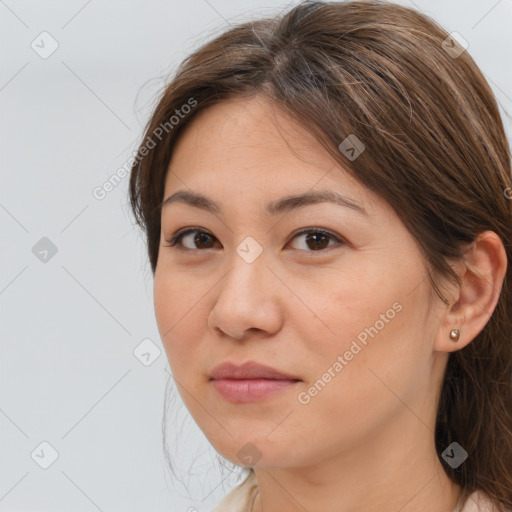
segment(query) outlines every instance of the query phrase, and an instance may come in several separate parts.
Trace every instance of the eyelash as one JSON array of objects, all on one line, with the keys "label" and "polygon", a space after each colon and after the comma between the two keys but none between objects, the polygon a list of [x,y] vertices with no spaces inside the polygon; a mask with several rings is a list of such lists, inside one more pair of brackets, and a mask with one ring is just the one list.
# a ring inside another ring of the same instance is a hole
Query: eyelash
[{"label": "eyelash", "polygon": [[[215,239],[215,237],[206,231],[199,228],[190,228],[178,233],[169,239],[165,239],[166,244],[162,244],[166,247],[174,248],[176,245],[178,250],[195,252],[196,251],[203,251],[208,249],[193,249],[185,248],[179,245],[183,237],[191,233],[199,232],[210,236]],[[329,237],[342,245],[346,244],[346,241],[329,231],[327,231],[321,228],[304,228],[293,234],[292,240],[293,240],[300,235],[307,233],[320,234]],[[318,250],[302,250],[305,252],[309,252],[313,253],[324,252],[331,247]]]}]

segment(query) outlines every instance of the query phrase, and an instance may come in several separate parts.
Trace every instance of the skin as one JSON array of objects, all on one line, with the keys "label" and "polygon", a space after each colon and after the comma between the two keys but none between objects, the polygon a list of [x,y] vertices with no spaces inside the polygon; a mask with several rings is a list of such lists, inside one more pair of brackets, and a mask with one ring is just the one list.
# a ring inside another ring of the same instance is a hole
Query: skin
[{"label": "skin", "polygon": [[[179,190],[199,192],[222,205],[222,213],[212,213],[178,201],[162,208],[161,244],[154,280],[154,303],[157,322],[170,365],[184,403],[214,448],[227,459],[243,466],[237,452],[249,442],[256,459],[254,466],[259,488],[253,511],[405,512],[423,510],[450,512],[457,502],[461,489],[449,480],[440,463],[434,444],[434,429],[438,395],[449,353],[468,344],[483,329],[496,305],[506,269],[506,254],[499,238],[492,232],[483,232],[467,253],[467,260],[482,276],[478,280],[461,264],[454,265],[465,280],[462,289],[446,282],[443,290],[451,305],[445,306],[433,293],[426,277],[426,264],[415,242],[388,204],[349,176],[302,127],[263,97],[229,100],[202,111],[184,131],[175,149],[166,179],[164,198]],[[302,380],[291,388],[254,403],[228,403],[213,387],[208,377],[213,367],[224,361],[264,363]],[[273,217],[264,213],[262,205],[287,195],[320,189],[336,190],[364,207],[366,214],[332,203],[311,204]],[[307,391],[367,327],[373,326],[397,302],[402,308],[378,332],[306,405],[298,402],[298,393]],[[167,246],[167,240],[183,227],[197,227],[212,236],[198,245],[193,233],[182,240],[183,248]],[[264,251],[249,264],[235,250],[247,236],[252,236]],[[329,230],[335,237],[320,240],[320,249],[297,230],[305,227]],[[458,344],[448,338],[451,328],[462,330]]]}]

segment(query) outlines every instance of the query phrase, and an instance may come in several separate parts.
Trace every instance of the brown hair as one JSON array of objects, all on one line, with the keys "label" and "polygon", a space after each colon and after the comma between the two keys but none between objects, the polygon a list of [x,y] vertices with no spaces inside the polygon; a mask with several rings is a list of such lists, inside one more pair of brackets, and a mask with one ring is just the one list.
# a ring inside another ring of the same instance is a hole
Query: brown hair
[{"label": "brown hair", "polygon": [[[440,397],[435,435],[438,455],[454,440],[468,452],[469,458],[455,470],[441,460],[449,477],[463,488],[463,497],[480,488],[500,507],[512,507],[512,269],[512,202],[506,196],[511,184],[510,150],[494,95],[469,53],[451,54],[450,47],[459,48],[447,32],[434,21],[412,9],[377,0],[347,2],[303,2],[281,16],[239,24],[202,46],[185,60],[165,90],[147,126],[143,140],[159,139],[157,146],[147,152],[147,142],[142,143],[130,176],[130,201],[138,224],[145,232],[152,271],[156,268],[160,237],[160,219],[166,171],[179,134],[200,111],[229,98],[265,95],[310,131],[328,152],[363,185],[388,201],[420,247],[429,266],[431,287],[447,305],[439,287],[438,277],[460,282],[448,262],[463,258],[463,246],[474,240],[479,231],[492,230],[501,237],[509,263],[498,303],[487,325],[471,343],[450,355]],[[350,135],[355,135],[367,148],[353,161],[337,148]]]}]

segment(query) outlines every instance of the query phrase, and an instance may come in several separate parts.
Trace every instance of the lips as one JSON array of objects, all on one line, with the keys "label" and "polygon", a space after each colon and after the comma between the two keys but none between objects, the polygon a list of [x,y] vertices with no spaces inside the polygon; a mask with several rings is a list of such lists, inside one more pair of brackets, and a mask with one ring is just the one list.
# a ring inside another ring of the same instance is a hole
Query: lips
[{"label": "lips", "polygon": [[253,362],[248,362],[241,365],[237,365],[229,362],[225,362],[215,367],[210,374],[210,380],[231,379],[267,379],[293,381],[297,381],[302,380],[297,377],[287,373],[279,371],[274,368]]},{"label": "lips", "polygon": [[212,371],[210,377],[210,381],[213,387],[226,401],[234,403],[245,403],[254,402],[266,399],[285,391],[293,388],[302,380],[292,375],[275,369],[271,367],[253,362],[248,362],[241,365],[225,362],[215,367]]}]

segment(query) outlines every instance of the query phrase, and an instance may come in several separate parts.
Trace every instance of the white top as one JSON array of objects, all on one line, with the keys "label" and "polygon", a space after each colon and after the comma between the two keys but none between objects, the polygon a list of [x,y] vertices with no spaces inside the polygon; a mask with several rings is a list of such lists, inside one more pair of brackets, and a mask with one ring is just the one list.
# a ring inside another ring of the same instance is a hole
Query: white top
[{"label": "white top", "polygon": [[[229,492],[211,512],[250,512],[253,503],[257,493],[257,482],[254,471],[251,471],[245,480]],[[455,507],[452,512],[493,512],[490,502],[486,497],[484,493],[480,491],[474,491],[468,498],[463,508]]]}]

